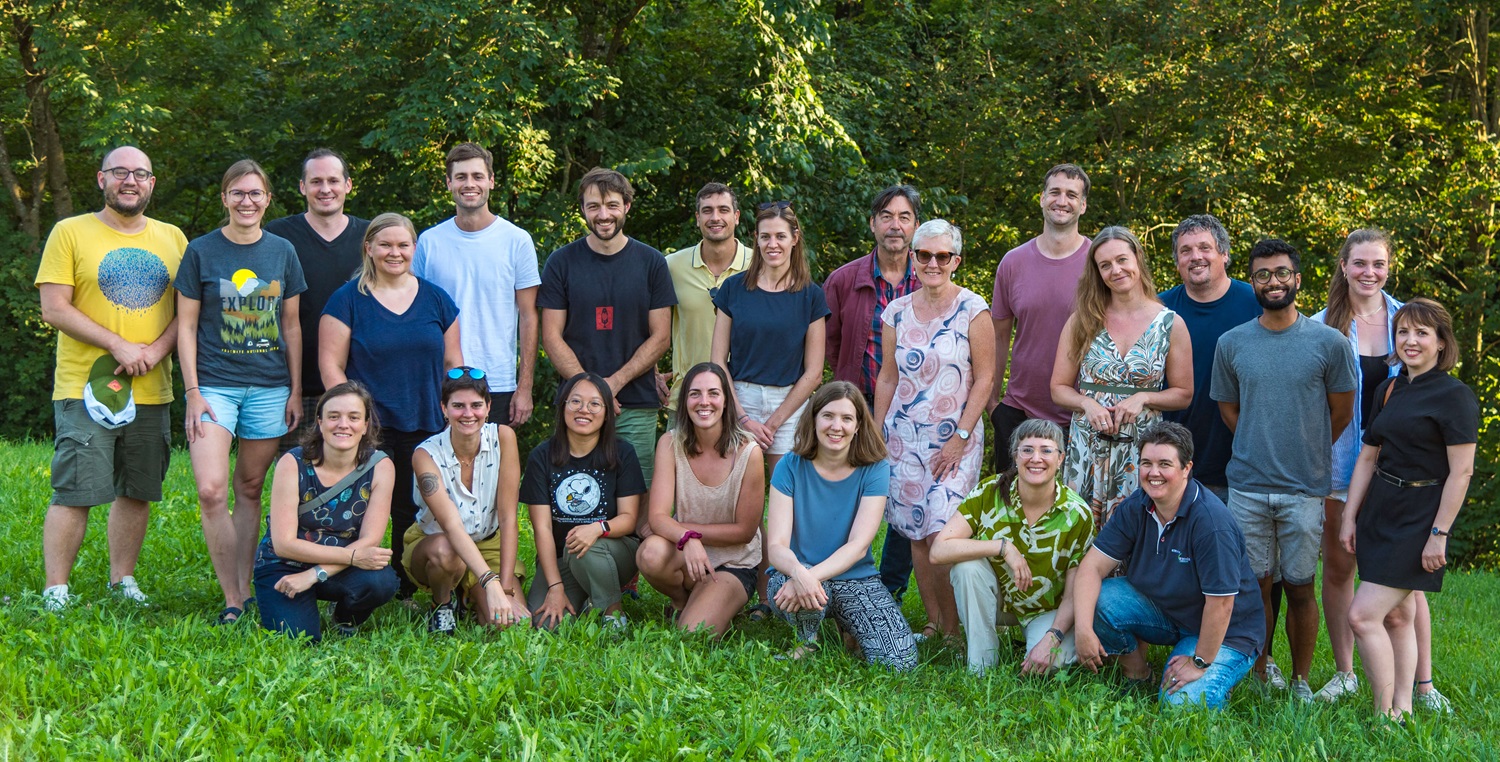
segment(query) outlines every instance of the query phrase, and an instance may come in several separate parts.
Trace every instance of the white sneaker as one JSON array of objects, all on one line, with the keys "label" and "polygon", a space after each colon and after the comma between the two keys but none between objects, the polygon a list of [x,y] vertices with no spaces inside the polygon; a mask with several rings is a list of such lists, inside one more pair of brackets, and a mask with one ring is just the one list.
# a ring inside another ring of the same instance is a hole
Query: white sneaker
[{"label": "white sneaker", "polygon": [[1268,660],[1266,670],[1266,684],[1271,688],[1277,690],[1286,690],[1288,686],[1286,678],[1275,662]]},{"label": "white sneaker", "polygon": [[1356,675],[1352,672],[1338,672],[1318,691],[1314,695],[1314,699],[1321,702],[1334,703],[1344,696],[1353,694],[1357,692],[1359,683]]},{"label": "white sneaker", "polygon": [[54,613],[62,612],[71,605],[73,597],[69,593],[69,587],[66,583],[45,588],[42,592],[43,606],[46,611]]},{"label": "white sneaker", "polygon": [[1414,693],[1414,704],[1422,709],[1441,714],[1452,714],[1454,710],[1450,701],[1434,687],[1431,691]]},{"label": "white sneaker", "polygon": [[1312,703],[1314,700],[1314,694],[1307,681],[1300,679],[1294,679],[1291,683],[1291,694],[1293,698],[1302,703]]},{"label": "white sneaker", "polygon": [[604,625],[622,633],[628,629],[628,621],[626,615],[621,613],[610,615],[603,615],[603,622]]},{"label": "white sneaker", "polygon": [[149,606],[149,599],[140,589],[133,576],[124,576],[119,583],[110,583],[108,587],[111,593],[117,598],[130,601],[143,606]]}]

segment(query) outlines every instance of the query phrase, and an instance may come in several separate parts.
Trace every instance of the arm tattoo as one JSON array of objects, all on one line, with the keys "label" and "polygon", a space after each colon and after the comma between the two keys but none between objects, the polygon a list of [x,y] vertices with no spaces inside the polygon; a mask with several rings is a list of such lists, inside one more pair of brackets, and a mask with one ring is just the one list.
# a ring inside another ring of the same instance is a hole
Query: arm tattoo
[{"label": "arm tattoo", "polygon": [[440,482],[436,474],[430,473],[423,473],[418,476],[418,483],[421,494],[426,497],[436,494],[440,488]]}]

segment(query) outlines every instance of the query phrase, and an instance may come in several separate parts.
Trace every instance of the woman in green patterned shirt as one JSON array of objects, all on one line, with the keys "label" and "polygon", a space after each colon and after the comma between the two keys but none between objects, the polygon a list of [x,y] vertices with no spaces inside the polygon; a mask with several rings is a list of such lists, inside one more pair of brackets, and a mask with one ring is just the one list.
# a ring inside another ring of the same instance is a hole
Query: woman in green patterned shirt
[{"label": "woman in green patterned shirt", "polygon": [[966,520],[950,520],[931,545],[932,563],[953,565],[950,575],[967,640],[969,669],[979,674],[996,664],[999,645],[996,625],[1024,627],[1027,655],[1021,669],[1023,674],[1045,674],[1076,661],[1071,590],[1073,575],[1096,534],[1091,510],[1083,499],[1057,479],[1065,455],[1063,430],[1053,422],[1031,418],[1016,428],[1009,443],[1014,465],[1005,473],[985,481],[961,503],[957,514]]}]

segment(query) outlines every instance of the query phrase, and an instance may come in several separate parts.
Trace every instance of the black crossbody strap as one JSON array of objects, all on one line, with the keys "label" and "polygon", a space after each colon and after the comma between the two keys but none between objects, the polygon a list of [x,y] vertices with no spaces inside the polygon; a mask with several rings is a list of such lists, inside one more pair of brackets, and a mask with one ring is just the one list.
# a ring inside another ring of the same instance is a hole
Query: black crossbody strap
[{"label": "black crossbody strap", "polygon": [[387,458],[384,452],[376,450],[365,464],[356,468],[327,490],[310,500],[301,504],[298,509],[298,514],[301,515],[317,509],[336,497],[346,489],[350,487],[358,481],[381,461]]}]

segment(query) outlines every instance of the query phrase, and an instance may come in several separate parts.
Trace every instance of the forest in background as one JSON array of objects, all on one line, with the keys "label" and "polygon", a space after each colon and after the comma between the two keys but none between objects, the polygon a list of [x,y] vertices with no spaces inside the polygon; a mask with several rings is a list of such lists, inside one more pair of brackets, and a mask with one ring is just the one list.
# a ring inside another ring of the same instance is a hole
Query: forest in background
[{"label": "forest in background", "polygon": [[1393,294],[1436,297],[1454,311],[1462,347],[1461,377],[1478,391],[1484,415],[1479,467],[1453,549],[1475,564],[1500,562],[1500,430],[1495,400],[1500,381],[1500,276],[1495,266],[1500,157],[1500,56],[1491,56],[1493,2],[1382,0],[1143,0],[1024,2],[1016,0],[467,0],[130,0],[0,0],[0,244],[11,254],[0,262],[0,351],[11,371],[0,392],[0,437],[49,437],[52,335],[40,319],[33,279],[45,234],[55,220],[100,207],[94,172],[108,147],[131,141],[150,153],[159,178],[150,213],[195,237],[220,224],[219,177],[235,159],[254,157],[271,172],[277,198],[269,217],[302,210],[296,183],[301,159],[312,147],[329,146],[349,156],[354,182],[350,213],[406,212],[422,229],[453,213],[442,179],[442,156],[457,141],[478,141],[496,154],[494,209],[531,232],[542,255],[585,232],[576,210],[576,180],[595,164],[620,168],[638,188],[626,232],[665,251],[697,241],[690,214],[695,191],[709,180],[730,183],[751,211],[760,200],[791,199],[803,221],[818,277],[869,249],[868,200],[883,185],[908,181],[924,193],[924,216],[949,218],[965,232],[964,284],[985,295],[1000,255],[1039,231],[1038,181],[1049,166],[1066,160],[1085,166],[1094,181],[1082,232],[1123,223],[1143,237],[1160,288],[1175,284],[1168,235],[1180,218],[1205,211],[1221,217],[1233,236],[1232,274],[1243,277],[1243,255],[1258,237],[1283,237],[1304,252],[1303,312],[1320,309],[1329,270],[1347,231],[1372,224],[1391,231],[1396,243]]}]

